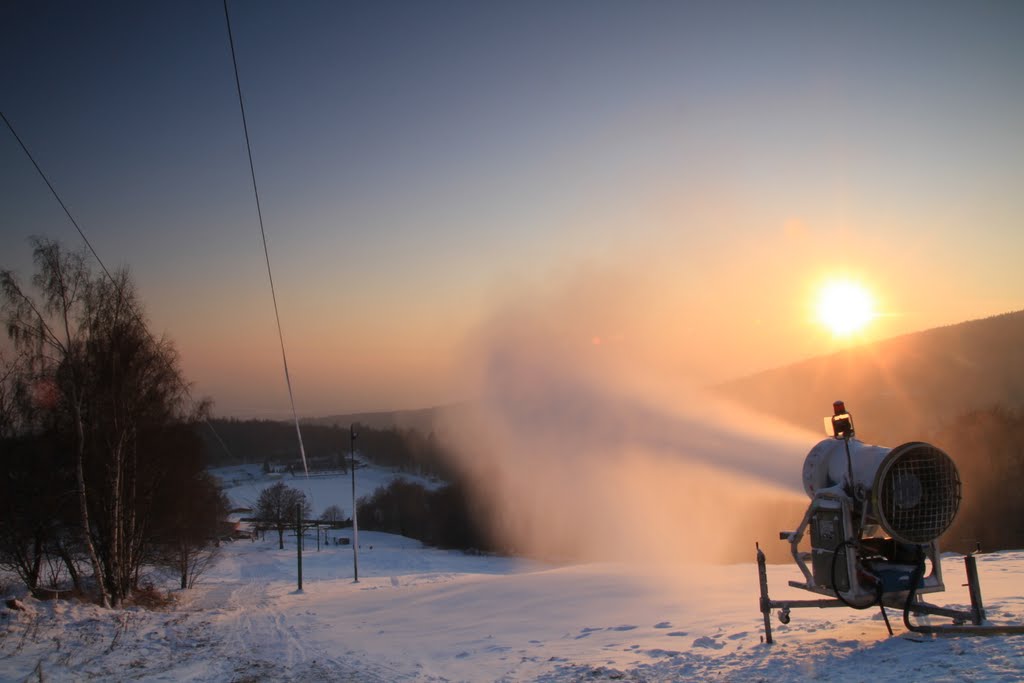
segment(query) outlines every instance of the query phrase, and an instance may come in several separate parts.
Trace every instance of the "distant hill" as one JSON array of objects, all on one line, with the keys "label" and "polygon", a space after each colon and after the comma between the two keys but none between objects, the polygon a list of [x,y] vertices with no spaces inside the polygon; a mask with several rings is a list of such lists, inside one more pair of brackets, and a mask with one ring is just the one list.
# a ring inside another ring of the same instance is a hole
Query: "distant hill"
[{"label": "distant hill", "polygon": [[960,514],[942,539],[943,548],[969,552],[978,543],[987,550],[1024,547],[1024,450],[1024,310],[905,335],[752,375],[715,387],[720,394],[801,427],[824,430],[822,417],[830,414],[833,400],[842,399],[853,416],[859,439],[891,448],[911,440],[925,440],[945,449],[956,462],[964,485]]},{"label": "distant hill", "polygon": [[380,430],[391,429],[397,429],[402,430],[413,429],[426,435],[433,431],[441,418],[449,413],[460,410],[464,404],[454,404],[452,405],[410,410],[385,411],[330,415],[321,417],[301,419],[302,424],[345,427],[354,423]]},{"label": "distant hill", "polygon": [[[1024,414],[1024,310],[895,337],[747,376],[712,388],[716,393],[806,429],[821,430],[822,418],[830,414],[833,400],[843,399],[854,416],[859,437],[872,442],[891,445],[908,440],[930,438],[962,414],[996,406]],[[376,429],[413,429],[428,435],[446,418],[455,418],[469,406],[468,402],[422,409],[339,414],[301,420],[303,424],[346,427],[355,422]]]},{"label": "distant hill", "polygon": [[901,336],[759,373],[718,386],[715,390],[731,399],[802,427],[818,429],[835,399],[843,399],[853,415],[859,438],[888,446],[914,439],[927,439],[962,414],[995,406],[1024,413],[1024,311],[1020,311]]},{"label": "distant hill", "polygon": [[303,424],[329,426],[346,426],[356,423],[377,429],[406,428],[412,428],[429,431],[430,426],[433,422],[433,408],[412,410],[367,412],[348,414],[340,414],[311,418],[304,418],[299,421]]}]

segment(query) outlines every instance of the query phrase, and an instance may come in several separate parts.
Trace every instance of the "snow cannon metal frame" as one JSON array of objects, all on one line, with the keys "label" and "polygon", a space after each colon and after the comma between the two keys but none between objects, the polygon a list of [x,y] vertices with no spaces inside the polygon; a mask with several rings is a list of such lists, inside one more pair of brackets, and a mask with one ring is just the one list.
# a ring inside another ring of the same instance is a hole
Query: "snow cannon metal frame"
[{"label": "snow cannon metal frame", "polygon": [[[924,633],[1024,633],[1024,625],[987,625],[974,554],[964,557],[971,603],[971,610],[955,610],[923,602],[921,595],[944,591],[938,538],[953,522],[961,500],[961,480],[953,460],[942,450],[924,442],[910,442],[891,449],[866,444],[856,439],[852,418],[842,401],[834,402],[832,417],[825,418],[828,437],[808,453],[803,469],[803,487],[812,501],[796,531],[780,531],[780,540],[788,542],[795,562],[803,575],[804,581],[790,581],[788,585],[831,598],[811,600],[771,600],[768,593],[765,555],[757,544],[757,558],[766,643],[772,643],[771,610],[778,609],[778,619],[788,625],[792,608],[847,607],[861,610],[879,606],[889,633],[893,633],[885,607],[902,610],[906,629]],[[911,622],[910,613],[951,617],[953,625],[923,626]],[[809,531],[810,552],[798,548]]]}]

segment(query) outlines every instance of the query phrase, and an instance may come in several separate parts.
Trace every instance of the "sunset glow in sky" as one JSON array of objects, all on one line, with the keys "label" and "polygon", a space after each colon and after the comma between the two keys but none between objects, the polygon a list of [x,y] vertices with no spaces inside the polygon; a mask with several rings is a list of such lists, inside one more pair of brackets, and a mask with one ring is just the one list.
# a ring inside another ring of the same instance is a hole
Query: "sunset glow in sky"
[{"label": "sunset glow in sky", "polygon": [[[610,2],[235,2],[231,12],[274,276],[300,415],[426,406],[473,396],[472,360],[486,330],[523,308],[540,308],[559,320],[550,345],[690,383],[715,382],[835,350],[853,341],[821,324],[817,306],[823,282],[859,281],[872,297],[872,315],[854,341],[864,341],[1024,308],[1024,40],[1024,4],[1013,2],[790,3]],[[285,416],[288,403],[220,2],[15,2],[0,4],[0,107],[33,152],[108,266],[131,265],[153,327],[175,339],[187,375],[220,415]],[[0,128],[0,266],[31,276],[29,235],[44,235],[78,247],[78,236],[7,130]]]}]

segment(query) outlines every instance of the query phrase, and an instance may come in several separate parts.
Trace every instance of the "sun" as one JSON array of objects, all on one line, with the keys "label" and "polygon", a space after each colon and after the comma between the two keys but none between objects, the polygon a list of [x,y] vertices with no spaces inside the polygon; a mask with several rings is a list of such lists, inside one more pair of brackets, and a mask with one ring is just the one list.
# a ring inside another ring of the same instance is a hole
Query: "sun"
[{"label": "sun", "polygon": [[825,284],[819,292],[817,304],[817,319],[836,336],[846,336],[860,331],[875,317],[874,304],[871,294],[865,287],[856,282],[848,280],[835,280]]}]

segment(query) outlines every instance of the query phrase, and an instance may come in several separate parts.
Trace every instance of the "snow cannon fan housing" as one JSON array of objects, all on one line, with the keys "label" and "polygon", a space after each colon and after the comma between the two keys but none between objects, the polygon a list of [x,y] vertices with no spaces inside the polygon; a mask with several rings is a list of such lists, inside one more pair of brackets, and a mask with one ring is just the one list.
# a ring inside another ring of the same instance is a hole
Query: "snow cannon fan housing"
[{"label": "snow cannon fan housing", "polygon": [[948,529],[957,514],[961,499],[961,483],[958,471],[952,459],[941,449],[923,442],[910,442],[891,449],[867,444],[852,438],[847,441],[832,439],[822,440],[809,453],[803,466],[803,483],[805,491],[813,499],[818,493],[847,486],[856,501],[867,506],[863,516],[866,523],[880,525],[885,532],[900,542],[910,544],[926,544],[932,542]]}]

